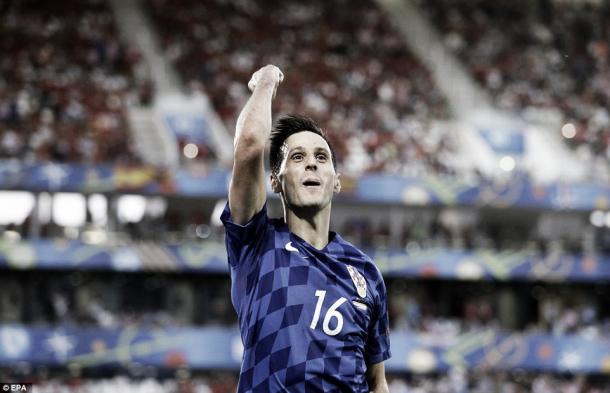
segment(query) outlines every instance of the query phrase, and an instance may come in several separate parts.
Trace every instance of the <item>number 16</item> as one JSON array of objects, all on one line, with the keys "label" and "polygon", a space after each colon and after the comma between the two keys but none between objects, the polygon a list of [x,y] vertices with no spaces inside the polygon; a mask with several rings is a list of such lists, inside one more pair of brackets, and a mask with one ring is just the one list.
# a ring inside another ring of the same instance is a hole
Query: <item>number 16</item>
[{"label": "number 16", "polygon": [[[324,318],[322,327],[324,332],[328,335],[333,336],[338,334],[341,330],[343,326],[343,317],[341,313],[336,309],[348,300],[342,297],[335,302],[334,302],[328,310]],[[310,327],[311,329],[315,329],[319,319],[322,306],[326,293],[326,291],[322,290],[317,290],[314,295],[318,298],[313,318]],[[330,321],[333,317],[337,319],[337,323],[335,329],[330,329]]]}]

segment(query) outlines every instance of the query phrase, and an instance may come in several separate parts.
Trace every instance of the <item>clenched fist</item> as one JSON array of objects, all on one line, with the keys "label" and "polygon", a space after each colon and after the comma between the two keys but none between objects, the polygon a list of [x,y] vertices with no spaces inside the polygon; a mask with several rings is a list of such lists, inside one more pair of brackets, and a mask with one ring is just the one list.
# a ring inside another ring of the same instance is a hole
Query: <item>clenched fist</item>
[{"label": "clenched fist", "polygon": [[252,93],[257,86],[265,87],[269,87],[273,88],[273,97],[275,97],[276,92],[279,85],[283,80],[284,76],[281,70],[277,67],[273,65],[266,65],[255,72],[248,83],[248,87]]}]

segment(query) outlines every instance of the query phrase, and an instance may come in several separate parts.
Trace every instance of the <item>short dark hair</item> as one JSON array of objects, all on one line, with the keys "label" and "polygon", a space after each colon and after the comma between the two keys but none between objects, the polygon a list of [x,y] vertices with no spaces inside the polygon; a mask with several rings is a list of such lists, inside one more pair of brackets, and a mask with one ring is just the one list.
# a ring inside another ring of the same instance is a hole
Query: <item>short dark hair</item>
[{"label": "short dark hair", "polygon": [[271,170],[274,175],[279,172],[283,158],[282,146],[287,138],[296,133],[304,131],[309,131],[319,135],[328,143],[334,168],[336,169],[336,157],[332,146],[324,131],[310,118],[297,115],[288,115],[278,119],[275,126],[272,130],[270,136],[270,146],[269,161]]}]

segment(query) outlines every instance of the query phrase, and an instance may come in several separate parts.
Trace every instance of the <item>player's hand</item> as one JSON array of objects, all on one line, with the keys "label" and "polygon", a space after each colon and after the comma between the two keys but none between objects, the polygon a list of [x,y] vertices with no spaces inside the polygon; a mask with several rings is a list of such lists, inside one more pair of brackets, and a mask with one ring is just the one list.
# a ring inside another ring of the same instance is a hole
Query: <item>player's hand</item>
[{"label": "player's hand", "polygon": [[253,92],[257,86],[264,86],[268,87],[273,88],[273,97],[275,97],[276,92],[279,85],[284,80],[284,76],[281,70],[277,67],[273,65],[266,65],[255,72],[248,83],[248,87],[251,92]]}]

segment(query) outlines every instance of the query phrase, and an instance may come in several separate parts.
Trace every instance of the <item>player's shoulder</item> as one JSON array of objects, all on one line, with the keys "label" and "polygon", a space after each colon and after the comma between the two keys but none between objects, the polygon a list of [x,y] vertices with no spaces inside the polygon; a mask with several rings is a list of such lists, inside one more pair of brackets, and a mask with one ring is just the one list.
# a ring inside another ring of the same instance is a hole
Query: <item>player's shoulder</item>
[{"label": "player's shoulder", "polygon": [[269,218],[268,223],[268,227],[274,232],[284,232],[288,233],[289,231],[288,227],[283,218],[279,217],[281,218]]},{"label": "player's shoulder", "polygon": [[346,256],[350,258],[350,260],[357,261],[366,277],[376,282],[383,279],[380,271],[371,257],[361,249],[350,242],[342,238],[338,235],[336,235],[338,239],[341,244]]}]

